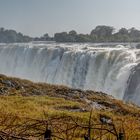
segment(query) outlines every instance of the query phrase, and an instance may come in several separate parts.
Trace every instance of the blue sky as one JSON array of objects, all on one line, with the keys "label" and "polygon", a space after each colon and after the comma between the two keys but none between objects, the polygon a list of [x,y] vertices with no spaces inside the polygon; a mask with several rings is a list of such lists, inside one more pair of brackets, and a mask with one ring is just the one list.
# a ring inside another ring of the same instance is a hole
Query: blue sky
[{"label": "blue sky", "polygon": [[79,33],[90,33],[90,31],[98,25],[110,25],[116,27],[114,28],[127,27],[125,28],[135,27],[140,30],[140,20],[139,16],[140,12],[140,0],[0,0],[0,27],[4,27],[10,29],[14,29],[25,34],[33,36],[38,36],[42,35],[47,32],[52,36],[55,32],[68,31],[75,29]]}]

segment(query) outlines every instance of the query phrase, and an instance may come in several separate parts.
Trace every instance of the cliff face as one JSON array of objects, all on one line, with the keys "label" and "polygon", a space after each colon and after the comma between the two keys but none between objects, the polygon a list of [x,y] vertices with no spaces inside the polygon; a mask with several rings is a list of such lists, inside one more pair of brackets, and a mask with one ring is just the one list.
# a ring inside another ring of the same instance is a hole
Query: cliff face
[{"label": "cliff face", "polygon": [[121,45],[115,46],[108,46],[102,47],[101,45],[97,47],[91,44],[67,44],[49,43],[47,44],[8,44],[0,46],[0,73],[6,75],[22,78],[28,79],[32,81],[39,82],[44,82],[52,84],[61,85],[65,85],[69,87],[76,88],[84,90],[90,90],[101,91],[108,94],[113,96],[118,99],[122,99],[126,88],[128,78],[131,72],[132,67],[134,67],[137,63],[140,55],[140,50],[131,49]]},{"label": "cliff face", "polygon": [[124,100],[133,102],[139,105],[140,105],[140,64],[139,64],[133,68],[131,74],[127,83],[127,87],[124,95]]}]

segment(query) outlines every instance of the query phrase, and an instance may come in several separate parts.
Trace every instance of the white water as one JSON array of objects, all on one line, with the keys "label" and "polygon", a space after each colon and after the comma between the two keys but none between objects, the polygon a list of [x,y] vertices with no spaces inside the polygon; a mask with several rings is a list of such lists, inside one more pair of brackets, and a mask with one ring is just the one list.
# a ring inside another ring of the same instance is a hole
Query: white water
[{"label": "white water", "polygon": [[117,46],[109,47],[100,47],[100,45],[86,44],[61,44],[52,43],[48,44],[22,44],[0,45],[0,73],[8,75],[22,78],[27,79],[38,82],[38,81],[43,82],[62,85],[66,85],[70,87],[84,89],[90,89],[107,93],[112,95],[120,99],[122,99],[127,86],[127,81],[130,75],[132,67],[133,67],[139,63],[139,57],[140,51],[137,49],[130,49],[129,46],[125,47],[121,45]]}]

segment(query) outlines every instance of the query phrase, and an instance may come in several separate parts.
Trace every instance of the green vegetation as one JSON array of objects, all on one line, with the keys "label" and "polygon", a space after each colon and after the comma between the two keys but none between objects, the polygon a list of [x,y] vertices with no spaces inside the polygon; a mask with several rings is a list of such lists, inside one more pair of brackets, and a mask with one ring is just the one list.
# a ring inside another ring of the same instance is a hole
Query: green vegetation
[{"label": "green vegetation", "polygon": [[[60,138],[64,140],[79,140],[83,139],[84,135],[91,129],[91,137],[96,138],[98,137],[103,140],[116,140],[116,136],[122,131],[125,135],[126,140],[135,140],[140,138],[140,108],[130,103],[125,103],[122,101],[114,99],[114,98],[103,93],[91,91],[85,91],[73,89],[63,86],[56,86],[44,83],[34,83],[27,80],[23,80],[16,78],[7,77],[3,75],[0,75],[0,137],[7,139],[32,139],[30,140],[38,139],[42,139],[45,131],[47,127],[52,130],[53,140],[59,140]],[[100,120],[100,116],[106,116],[112,119],[112,124],[102,124]],[[91,119],[90,117],[91,109],[92,110]],[[89,117],[91,121],[89,127]]]},{"label": "green vegetation", "polygon": [[67,32],[57,33],[55,34],[54,39],[57,42],[91,42],[95,43],[100,42],[140,42],[140,31],[134,28],[129,29],[123,28],[122,28],[117,32],[116,33],[114,27],[102,25],[103,26],[98,26],[94,29],[92,30],[90,34],[77,34],[76,31],[70,31],[68,34]]},{"label": "green vegetation", "polygon": [[21,33],[17,33],[16,31],[12,30],[7,30],[3,28],[0,28],[0,43],[8,43],[23,42],[28,42],[32,40],[32,38],[28,36],[26,36]]},{"label": "green vegetation", "polygon": [[0,28],[0,43],[6,43],[21,42],[38,41],[48,41],[65,42],[91,42],[95,43],[102,42],[140,42],[140,31],[134,28],[130,28],[130,29],[123,28],[119,29],[120,30],[116,32],[114,27],[102,25],[96,27],[92,30],[90,34],[79,34],[74,30],[71,31],[67,33],[67,32],[56,33],[55,32],[54,37],[50,37],[47,33],[40,37],[35,37],[35,38],[27,36],[24,35],[13,30],[5,30],[4,28]]}]

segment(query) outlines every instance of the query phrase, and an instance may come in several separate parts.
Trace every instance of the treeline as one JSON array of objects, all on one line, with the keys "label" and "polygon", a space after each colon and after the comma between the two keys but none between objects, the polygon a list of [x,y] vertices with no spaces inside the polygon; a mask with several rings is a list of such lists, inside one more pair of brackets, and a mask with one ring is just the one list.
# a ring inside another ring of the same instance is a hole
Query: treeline
[{"label": "treeline", "polygon": [[114,27],[110,26],[100,25],[102,26],[98,26],[89,33],[91,34],[79,34],[74,30],[67,32],[56,33],[55,32],[54,37],[50,37],[47,33],[40,37],[35,37],[35,38],[23,35],[22,33],[17,33],[16,31],[12,30],[5,30],[4,28],[0,28],[0,43],[6,42],[5,43],[21,42],[38,41],[48,41],[65,42],[91,42],[95,43],[102,42],[140,42],[140,30],[138,30],[135,28],[125,29],[127,28],[122,28],[117,31],[116,31]]},{"label": "treeline", "polygon": [[2,28],[0,28],[0,43],[8,43],[23,42],[28,42],[32,40],[32,38],[28,36],[21,34],[23,33],[18,33],[14,30],[9,30]]},{"label": "treeline", "polygon": [[90,34],[77,34],[77,32],[73,30],[68,33],[66,32],[56,33],[54,36],[54,40],[58,42],[95,42],[93,43],[100,42],[140,42],[140,31],[134,28],[129,29],[123,28],[121,28],[117,33],[114,28],[115,27],[108,26],[104,26],[98,26],[94,29],[92,30]]}]

